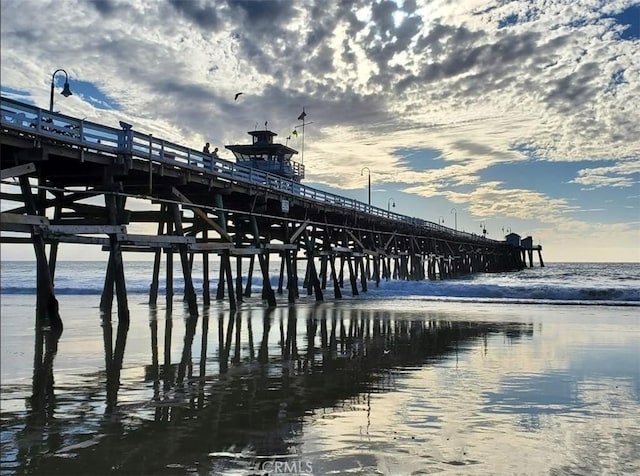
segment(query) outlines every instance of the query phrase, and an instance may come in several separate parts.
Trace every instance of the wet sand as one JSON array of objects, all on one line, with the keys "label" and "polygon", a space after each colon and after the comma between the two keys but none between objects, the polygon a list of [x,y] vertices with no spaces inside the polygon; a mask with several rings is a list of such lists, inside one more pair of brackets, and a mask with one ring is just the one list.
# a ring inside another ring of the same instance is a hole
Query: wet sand
[{"label": "wet sand", "polygon": [[139,295],[130,300],[131,320],[128,328],[101,320],[97,296],[62,296],[59,303],[66,329],[57,344],[44,333],[38,347],[34,330],[33,296],[2,295],[1,346],[2,474],[393,474],[529,474],[640,473],[640,324],[636,308],[605,306],[516,305],[395,300],[348,300],[317,305],[305,302],[267,312],[258,302],[232,315],[220,304],[203,311],[197,320],[186,319],[181,303],[176,302],[171,317],[161,308],[150,310]]}]

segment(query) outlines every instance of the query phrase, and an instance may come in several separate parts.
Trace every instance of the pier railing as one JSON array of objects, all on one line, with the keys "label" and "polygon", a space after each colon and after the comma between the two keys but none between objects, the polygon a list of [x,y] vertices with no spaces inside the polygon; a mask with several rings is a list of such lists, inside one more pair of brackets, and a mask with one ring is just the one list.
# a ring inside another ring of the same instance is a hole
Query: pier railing
[{"label": "pier railing", "polygon": [[261,187],[307,200],[364,213],[402,223],[433,232],[445,234],[467,240],[476,240],[480,242],[493,241],[475,234],[455,230],[430,221],[403,215],[363,203],[357,200],[333,194],[301,184],[273,174],[240,165],[224,159],[216,158],[206,153],[146,134],[135,131],[130,124],[120,122],[120,129],[49,111],[5,97],[0,97],[1,123],[3,131],[9,129],[39,138],[47,138],[69,146],[81,148],[87,151],[116,157],[123,154],[152,162],[214,176],[221,180],[226,180]]}]

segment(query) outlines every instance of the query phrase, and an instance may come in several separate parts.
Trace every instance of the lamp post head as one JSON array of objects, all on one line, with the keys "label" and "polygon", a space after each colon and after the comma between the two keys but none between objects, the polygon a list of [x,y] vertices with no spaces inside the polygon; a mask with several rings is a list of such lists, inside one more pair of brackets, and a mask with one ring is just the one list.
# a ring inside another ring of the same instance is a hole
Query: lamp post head
[{"label": "lamp post head", "polygon": [[62,91],[61,92],[62,95],[66,97],[68,97],[72,95],[72,93],[70,89],[68,81],[65,81],[65,83]]}]

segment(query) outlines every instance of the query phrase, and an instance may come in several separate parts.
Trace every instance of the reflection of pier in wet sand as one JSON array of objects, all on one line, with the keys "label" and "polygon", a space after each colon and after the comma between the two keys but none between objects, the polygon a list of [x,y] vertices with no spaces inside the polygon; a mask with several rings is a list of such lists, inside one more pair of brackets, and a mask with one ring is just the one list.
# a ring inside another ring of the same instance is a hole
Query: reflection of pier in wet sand
[{"label": "reflection of pier in wet sand", "polygon": [[[99,471],[114,467],[127,474],[168,472],[167,464],[192,468],[199,466],[215,473],[216,455],[243,456],[235,464],[246,465],[259,456],[296,454],[296,437],[304,431],[303,419],[321,408],[323,413],[347,406],[366,406],[371,394],[392,389],[399,374],[395,371],[427,366],[479,346],[492,334],[502,333],[511,339],[532,333],[531,325],[443,320],[437,313],[398,318],[389,313],[345,307],[291,307],[284,309],[265,309],[234,312],[206,310],[200,318],[193,316],[184,320],[184,334],[177,335],[171,313],[159,319],[154,308],[150,316],[150,358],[132,389],[130,384],[121,400],[121,374],[129,324],[120,322],[114,332],[109,320],[103,322],[106,374],[98,379],[104,384],[78,390],[87,394],[79,420],[64,412],[66,387],[54,397],[54,379],[41,377],[52,373],[54,346],[43,365],[35,365],[30,415],[23,430],[13,435],[19,448],[16,464],[22,472],[57,474],[78,474],[90,467]],[[172,356],[172,341],[182,338],[182,351]]]}]

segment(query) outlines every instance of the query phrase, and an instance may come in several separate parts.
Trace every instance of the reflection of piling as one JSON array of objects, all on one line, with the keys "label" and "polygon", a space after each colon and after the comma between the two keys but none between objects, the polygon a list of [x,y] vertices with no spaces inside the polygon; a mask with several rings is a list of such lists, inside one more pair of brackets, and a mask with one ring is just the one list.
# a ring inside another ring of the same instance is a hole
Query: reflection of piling
[{"label": "reflection of piling", "polygon": [[[129,323],[125,321],[119,321],[117,329],[115,347],[111,348],[105,347],[106,374],[107,378],[106,387],[106,412],[109,413],[113,411],[117,403],[117,397],[120,384],[120,378],[123,360],[126,344],[126,340],[129,328]],[[103,331],[105,335],[104,339],[105,343],[111,345],[112,341],[111,333],[112,329],[110,320],[103,320]]]},{"label": "reflection of piling", "polygon": [[57,353],[60,334],[54,331],[46,330],[37,325],[36,330],[34,361],[34,368],[32,384],[32,394],[28,401],[31,412],[29,423],[34,423],[43,424],[49,421],[53,418],[56,405],[54,386],[53,363]]}]

